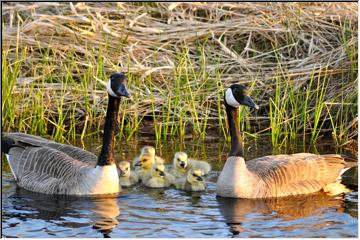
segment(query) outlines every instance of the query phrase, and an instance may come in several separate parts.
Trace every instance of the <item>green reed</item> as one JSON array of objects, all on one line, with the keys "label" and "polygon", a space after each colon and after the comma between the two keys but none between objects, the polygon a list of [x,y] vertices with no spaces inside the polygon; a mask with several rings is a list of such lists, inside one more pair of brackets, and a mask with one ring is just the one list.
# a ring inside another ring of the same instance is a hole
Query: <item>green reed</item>
[{"label": "green reed", "polygon": [[[223,101],[224,90],[231,84],[224,80],[224,75],[229,74],[223,68],[224,61],[218,56],[218,63],[210,68],[207,51],[214,48],[206,37],[196,43],[196,48],[191,50],[185,42],[179,49],[173,63],[172,73],[166,76],[160,71],[147,75],[142,71],[130,70],[131,58],[129,54],[127,62],[115,62],[108,59],[106,55],[114,49],[105,39],[106,44],[98,48],[91,46],[84,46],[83,61],[79,61],[79,53],[72,50],[60,50],[53,46],[51,40],[47,47],[38,42],[38,52],[31,54],[26,46],[22,45],[18,36],[15,50],[4,46],[2,53],[2,121],[3,131],[19,131],[39,135],[49,135],[57,141],[75,140],[79,135],[81,139],[101,133],[104,121],[107,102],[106,84],[109,74],[116,71],[127,71],[129,87],[132,91],[132,99],[121,101],[119,116],[119,138],[129,141],[137,136],[142,127],[154,134],[157,144],[179,138],[182,142],[189,135],[195,139],[204,139],[212,129],[217,129],[217,134],[222,138],[229,140],[228,129]],[[350,23],[344,22],[341,39],[346,54],[351,64],[348,71],[342,72],[340,77],[331,75],[329,66],[323,67],[314,66],[306,81],[301,83],[296,76],[288,75],[288,69],[281,65],[275,49],[273,54],[274,61],[279,63],[275,77],[265,82],[258,78],[249,84],[250,89],[254,90],[252,96],[255,102],[266,92],[265,98],[261,99],[265,104],[257,113],[245,107],[239,109],[239,122],[241,131],[245,133],[245,137],[257,138],[256,130],[251,128],[251,121],[256,121],[255,115],[268,116],[270,131],[262,134],[270,134],[273,146],[285,146],[301,137],[305,143],[308,138],[312,144],[316,143],[325,131],[330,131],[337,144],[343,144],[357,137],[356,119],[357,113],[357,89],[351,86],[357,82],[357,53],[356,44],[351,44],[349,35],[353,34],[349,28]],[[293,34],[289,32],[286,40],[290,43],[296,43]],[[39,61],[28,64],[28,59],[37,57]],[[152,49],[156,54],[162,46],[158,44]],[[23,71],[28,71],[31,78],[23,78]],[[337,86],[341,89],[341,93],[334,92]],[[280,48],[274,44],[274,49]],[[195,55],[189,51],[196,51]]]},{"label": "green reed", "polygon": [[279,147],[295,141],[301,134],[304,143],[307,139],[308,132],[310,135],[310,143],[315,144],[323,130],[323,126],[327,118],[327,113],[325,109],[325,98],[326,94],[329,94],[328,87],[329,82],[326,67],[326,69],[317,74],[313,71],[308,84],[305,87],[297,86],[296,81],[288,77],[284,77],[283,70],[280,69],[278,76],[275,81],[275,86],[274,97],[269,99],[269,114],[272,142],[273,146]]}]

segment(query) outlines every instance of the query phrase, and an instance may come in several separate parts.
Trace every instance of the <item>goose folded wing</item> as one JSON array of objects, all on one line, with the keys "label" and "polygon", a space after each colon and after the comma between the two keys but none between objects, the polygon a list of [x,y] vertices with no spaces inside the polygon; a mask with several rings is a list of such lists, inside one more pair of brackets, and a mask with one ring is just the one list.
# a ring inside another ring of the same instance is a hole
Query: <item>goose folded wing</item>
[{"label": "goose folded wing", "polygon": [[247,165],[249,170],[259,176],[267,185],[267,195],[274,195],[278,196],[285,195],[292,195],[312,193],[320,190],[327,184],[333,182],[339,174],[343,165],[343,159],[338,155],[318,155],[306,153],[299,154],[267,156],[249,161]]},{"label": "goose folded wing", "polygon": [[12,147],[9,153],[10,158],[9,162],[19,185],[24,188],[31,191],[40,192],[51,194],[64,194],[75,186],[79,185],[79,183],[84,176],[91,166],[75,159],[59,150],[49,147],[36,147],[31,146],[27,147]]},{"label": "goose folded wing", "polygon": [[60,151],[73,158],[77,160],[85,163],[92,166],[96,166],[97,160],[97,156],[94,154],[80,148],[69,145],[59,143],[43,138],[36,136],[26,134],[22,133],[9,133],[5,135],[14,140],[17,144],[22,145],[34,146],[40,147],[45,146]]}]

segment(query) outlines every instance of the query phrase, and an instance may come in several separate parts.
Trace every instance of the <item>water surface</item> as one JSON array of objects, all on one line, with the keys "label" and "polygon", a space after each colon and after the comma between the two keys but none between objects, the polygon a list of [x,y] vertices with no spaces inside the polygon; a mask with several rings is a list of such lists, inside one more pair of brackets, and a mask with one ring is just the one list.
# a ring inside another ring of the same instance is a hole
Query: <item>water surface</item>
[{"label": "water surface", "polygon": [[[4,157],[2,161],[2,215],[2,231],[3,237],[100,237],[104,236],[119,237],[204,237],[208,238],[221,237],[358,237],[358,211],[357,168],[353,168],[345,173],[343,183],[353,190],[351,193],[333,197],[320,193],[304,196],[266,200],[250,200],[217,198],[215,194],[215,182],[228,153],[228,145],[215,138],[210,138],[205,142],[188,141],[184,144],[180,144],[176,141],[157,147],[158,155],[164,157],[169,165],[175,151],[184,150],[192,157],[209,161],[214,168],[207,178],[207,191],[200,193],[191,193],[173,189],[148,189],[139,185],[129,189],[125,189],[119,196],[112,196],[89,198],[59,197],[33,193],[17,188]],[[247,143],[245,151],[248,159],[275,153],[282,153],[311,152],[324,154],[339,151],[329,143],[324,143],[316,148],[309,148],[300,144],[287,148],[283,148],[279,151],[274,151],[267,140]],[[116,150],[119,159],[132,159],[143,145],[148,144],[154,145],[152,141],[143,137],[143,141],[137,141],[126,143],[118,143]],[[97,154],[100,150],[100,139],[89,139],[84,144],[84,148]],[[351,153],[343,152],[350,159],[354,159]],[[75,143],[81,147],[83,143]]]}]

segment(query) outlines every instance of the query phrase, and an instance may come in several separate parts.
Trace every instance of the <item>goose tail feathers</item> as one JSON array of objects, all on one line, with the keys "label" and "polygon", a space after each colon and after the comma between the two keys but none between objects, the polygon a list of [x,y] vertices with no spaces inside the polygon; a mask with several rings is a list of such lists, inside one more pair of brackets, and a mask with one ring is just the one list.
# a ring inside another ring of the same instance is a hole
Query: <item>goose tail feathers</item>
[{"label": "goose tail feathers", "polygon": [[3,134],[1,134],[1,151],[5,153],[6,154],[8,154],[11,148],[15,146],[16,144],[14,140],[10,138]]},{"label": "goose tail feathers", "polygon": [[341,180],[342,179],[342,175],[348,170],[351,168],[350,167],[342,169],[339,175],[336,179],[337,180]]},{"label": "goose tail feathers", "polygon": [[340,180],[336,181],[327,185],[323,188],[323,191],[327,194],[331,196],[340,195],[338,194],[350,192],[352,191],[346,187],[346,186],[342,184]]}]

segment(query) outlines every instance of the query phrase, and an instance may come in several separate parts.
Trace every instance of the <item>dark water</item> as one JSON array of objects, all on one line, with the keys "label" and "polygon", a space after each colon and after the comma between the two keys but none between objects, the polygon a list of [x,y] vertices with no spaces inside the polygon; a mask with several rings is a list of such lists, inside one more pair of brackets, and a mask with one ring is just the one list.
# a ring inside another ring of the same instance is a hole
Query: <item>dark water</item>
[{"label": "dark water", "polygon": [[[4,157],[2,161],[2,175],[3,179],[2,188],[2,231],[3,237],[100,237],[104,236],[119,237],[186,237],[191,238],[204,237],[208,238],[217,237],[343,237],[358,237],[358,211],[357,168],[353,168],[345,173],[343,183],[354,191],[344,195],[331,197],[321,193],[298,197],[274,199],[270,200],[251,200],[215,198],[215,182],[227,156],[228,145],[215,138],[210,138],[205,142],[189,141],[184,145],[174,142],[157,147],[157,153],[170,163],[174,152],[184,150],[192,157],[209,161],[212,165],[214,170],[207,178],[207,191],[200,193],[190,193],[173,189],[148,189],[141,186],[137,186],[131,189],[126,189],[117,197],[77,198],[49,196],[30,192],[17,188]],[[246,147],[246,158],[250,159],[260,156],[278,153],[312,152],[317,153],[333,153],[338,151],[329,142],[315,148],[307,148],[298,143],[295,147],[283,148],[277,152],[272,149],[268,140],[248,143]],[[151,144],[151,140],[138,142],[122,143],[117,143],[117,156],[121,159],[132,159],[143,145]],[[88,150],[99,153],[99,140],[90,140],[84,146]],[[357,158],[348,153],[342,152],[351,159]]]}]

